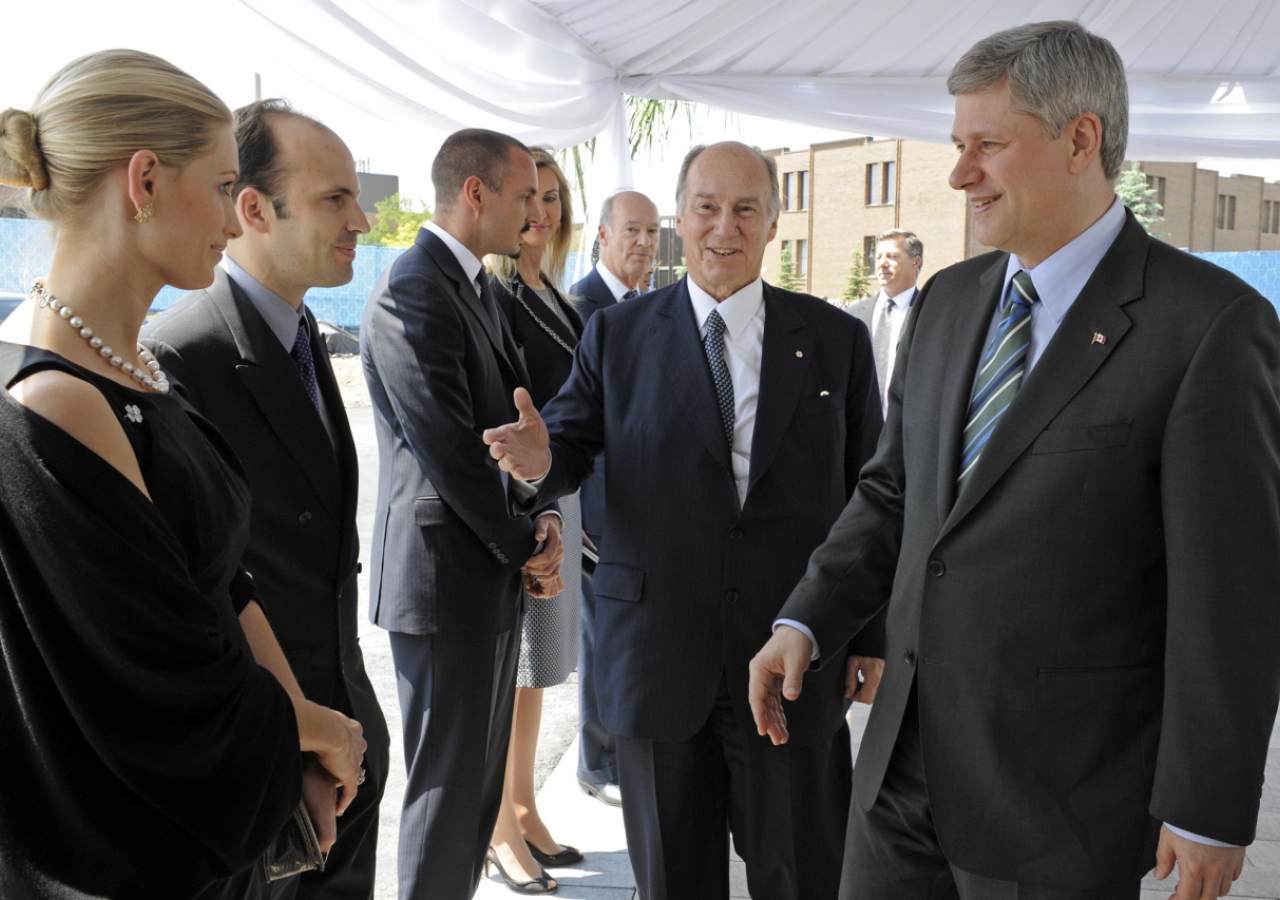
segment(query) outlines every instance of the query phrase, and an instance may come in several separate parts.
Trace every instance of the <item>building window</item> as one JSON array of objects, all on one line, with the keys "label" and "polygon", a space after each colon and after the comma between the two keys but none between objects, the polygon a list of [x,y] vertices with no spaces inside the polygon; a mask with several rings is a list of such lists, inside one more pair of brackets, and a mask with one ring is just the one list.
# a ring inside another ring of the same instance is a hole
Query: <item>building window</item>
[{"label": "building window", "polygon": [[881,166],[877,162],[866,166],[866,205],[877,205],[881,203],[881,191],[882,183]]},{"label": "building window", "polygon": [[1237,198],[1233,195],[1218,195],[1217,228],[1221,230],[1235,230],[1235,217]]},{"label": "building window", "polygon": [[791,195],[792,173],[788,172],[783,174],[782,179],[782,209],[786,211],[791,209],[790,199]]},{"label": "building window", "polygon": [[1272,201],[1263,201],[1263,207],[1261,225],[1261,233],[1271,233],[1270,225],[1272,205]]},{"label": "building window", "polygon": [[1261,228],[1262,233],[1280,234],[1280,201],[1264,201]]},{"label": "building window", "polygon": [[795,173],[797,181],[797,191],[795,209],[804,210],[808,208],[809,204],[808,181],[808,171],[800,171]]},{"label": "building window", "polygon": [[892,162],[868,164],[866,168],[866,205],[887,205],[895,202],[896,192],[896,163]]},{"label": "building window", "polygon": [[1155,200],[1160,206],[1163,211],[1165,203],[1165,192],[1166,178],[1157,176],[1146,176],[1147,188],[1156,192]]},{"label": "building window", "polygon": [[1280,234],[1280,201],[1273,201],[1272,205],[1271,234]]},{"label": "building window", "polygon": [[865,236],[863,243],[863,258],[864,270],[867,274],[871,274],[874,270],[876,249],[876,236]]},{"label": "building window", "polygon": [[894,204],[896,197],[896,162],[887,162],[883,164],[884,172],[884,183],[882,193],[885,204]]},{"label": "building window", "polygon": [[807,278],[807,272],[808,240],[796,240],[795,270],[796,275],[801,278]]}]

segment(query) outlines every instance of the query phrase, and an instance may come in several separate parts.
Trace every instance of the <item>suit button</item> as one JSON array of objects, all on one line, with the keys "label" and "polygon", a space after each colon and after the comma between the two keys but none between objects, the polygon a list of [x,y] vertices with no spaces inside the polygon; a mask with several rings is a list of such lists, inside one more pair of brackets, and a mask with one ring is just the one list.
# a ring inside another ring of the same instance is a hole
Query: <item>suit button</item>
[{"label": "suit button", "polygon": [[298,523],[306,523],[311,519],[312,515],[309,511],[303,511],[298,517]]},{"label": "suit button", "polygon": [[735,540],[741,540],[743,537],[743,531],[739,529],[735,529],[730,532],[731,539]]},{"label": "suit button", "polygon": [[491,550],[495,550],[499,547],[498,546],[496,542],[489,542],[488,546]]},{"label": "suit button", "polygon": [[909,650],[904,650],[903,655],[903,659],[906,664],[911,665],[913,664],[915,659],[913,651]]},{"label": "suit button", "polygon": [[726,601],[731,602],[736,602],[739,598],[738,592],[731,590],[725,594]]},{"label": "suit button", "polygon": [[927,567],[929,574],[934,577],[942,577],[946,570],[945,565],[939,560],[930,560]]}]

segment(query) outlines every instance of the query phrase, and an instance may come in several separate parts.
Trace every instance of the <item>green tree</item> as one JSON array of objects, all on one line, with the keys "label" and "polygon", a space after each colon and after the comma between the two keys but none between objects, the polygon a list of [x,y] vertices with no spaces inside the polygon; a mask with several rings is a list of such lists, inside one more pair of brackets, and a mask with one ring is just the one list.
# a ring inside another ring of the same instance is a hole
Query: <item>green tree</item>
[{"label": "green tree", "polygon": [[841,295],[841,300],[848,303],[857,301],[869,294],[872,280],[867,268],[861,251],[854,250],[851,257],[852,261],[847,280]]},{"label": "green tree", "polygon": [[408,247],[413,245],[418,231],[425,222],[433,218],[425,202],[409,200],[397,192],[376,203],[377,224],[367,234],[360,236],[359,243],[392,247]]},{"label": "green tree", "polygon": [[1133,162],[1130,168],[1122,173],[1115,189],[1123,204],[1131,210],[1137,220],[1153,238],[1162,238],[1168,236],[1168,232],[1156,232],[1152,229],[1163,221],[1163,209],[1157,201],[1157,191],[1148,185],[1147,178],[1141,169],[1138,162]]},{"label": "green tree", "polygon": [[785,290],[798,291],[802,290],[804,286],[802,280],[796,275],[791,250],[791,241],[783,241],[781,247],[781,256],[777,286]]}]

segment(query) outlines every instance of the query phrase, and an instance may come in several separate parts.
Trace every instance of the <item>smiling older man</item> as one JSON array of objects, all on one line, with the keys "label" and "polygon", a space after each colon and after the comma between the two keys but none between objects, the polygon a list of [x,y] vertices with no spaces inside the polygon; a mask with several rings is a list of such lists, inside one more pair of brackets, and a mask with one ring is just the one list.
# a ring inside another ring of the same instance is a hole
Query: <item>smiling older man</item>
[{"label": "smiling older man", "polygon": [[[727,143],[690,151],[677,185],[678,231],[685,241],[688,277],[667,288],[605,309],[590,319],[569,382],[546,407],[546,429],[524,397],[521,424],[487,431],[493,455],[520,479],[542,478],[541,492],[556,497],[574,489],[602,449],[609,459],[604,526],[607,537],[595,576],[597,693],[602,720],[618,737],[618,762],[629,848],[641,895],[648,900],[728,898],[728,832],[746,863],[750,892],[761,898],[831,898],[837,888],[850,774],[845,668],[816,674],[796,715],[797,742],[782,749],[753,733],[745,688],[753,641],[764,642],[786,594],[842,509],[881,429],[869,336],[863,324],[821,300],[767,286],[760,277],[764,249],[775,234],[780,203],[774,161],[743,144]],[[880,663],[878,628],[866,628],[852,665],[869,676],[858,699],[871,700]]]}]

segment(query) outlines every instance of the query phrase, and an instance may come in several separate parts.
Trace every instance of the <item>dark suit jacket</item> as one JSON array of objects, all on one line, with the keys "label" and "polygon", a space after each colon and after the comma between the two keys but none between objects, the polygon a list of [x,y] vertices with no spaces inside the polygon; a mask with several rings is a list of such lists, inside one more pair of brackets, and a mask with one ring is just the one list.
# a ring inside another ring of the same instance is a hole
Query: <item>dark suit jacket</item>
[{"label": "dark suit jacket", "polygon": [[452,252],[437,236],[422,228],[413,246],[390,265],[372,292],[363,317],[361,339],[363,365],[375,414],[379,451],[379,487],[371,558],[371,620],[388,630],[413,634],[439,634],[452,638],[478,638],[508,632],[516,622],[521,596],[520,569],[536,549],[532,517],[512,515],[505,478],[480,437],[483,430],[517,420],[512,393],[517,386],[529,387],[529,377],[507,327],[495,325]]},{"label": "dark suit jacket", "polygon": [[1280,327],[1273,307],[1240,279],[1149,237],[1130,216],[984,449],[962,497],[955,498],[960,439],[976,365],[1002,287],[1007,255],[991,253],[941,271],[917,300],[899,351],[885,434],[853,497],[782,612],[811,626],[824,654],[833,651],[890,597],[885,675],[868,723],[855,774],[855,801],[869,809],[879,791],[913,681],[917,690],[930,804],[940,843],[955,866],[984,876],[1086,889],[1137,878],[1151,868],[1160,821],[1238,845],[1252,842],[1280,677],[1280,403]]},{"label": "dark suit jacket", "polygon": [[495,278],[492,283],[499,306],[511,330],[513,339],[519,348],[530,378],[530,393],[536,407],[541,410],[566,381],[571,371],[574,351],[582,335],[583,321],[576,308],[553,288],[559,305],[571,323],[568,328],[517,275],[509,291]]},{"label": "dark suit jacket", "polygon": [[358,472],[356,452],[343,404],[323,342],[308,311],[317,384],[336,434],[336,451],[299,378],[296,364],[244,293],[218,267],[212,287],[187,294],[146,328],[144,339],[162,365],[206,417],[228,438],[248,474],[252,493],[251,538],[244,562],[254,577],[258,599],[303,690],[310,699],[342,709],[361,722],[372,745],[380,733],[385,747],[386,725],[364,668],[358,641],[357,610],[358,537],[356,523]]},{"label": "dark suit jacket", "polygon": [[[842,510],[880,429],[880,409],[866,328],[825,301],[764,285],[765,323],[760,394],[752,448],[749,494],[740,507],[712,378],[699,335],[685,279],[667,288],[604,310],[590,319],[569,382],[544,411],[552,442],[553,465],[543,490],[554,497],[573,490],[603,449],[610,464],[604,526],[607,538],[595,576],[597,693],[602,722],[617,734],[663,741],[687,740],[706,722],[722,679],[726,677],[740,723],[755,734],[746,697],[747,663],[767,638],[782,601],[802,574],[808,557]],[[806,691],[789,716],[799,741],[814,741],[838,728],[844,711],[843,674],[834,668],[808,676]]]},{"label": "dark suit jacket", "polygon": [[[580,490],[580,505],[584,530],[595,539],[603,537],[604,509],[604,500],[606,488],[605,459],[603,453],[594,461],[594,474],[584,481]],[[570,294],[578,299],[577,308],[585,325],[597,311],[618,304],[612,292],[594,267],[586,275],[571,287]]]}]

